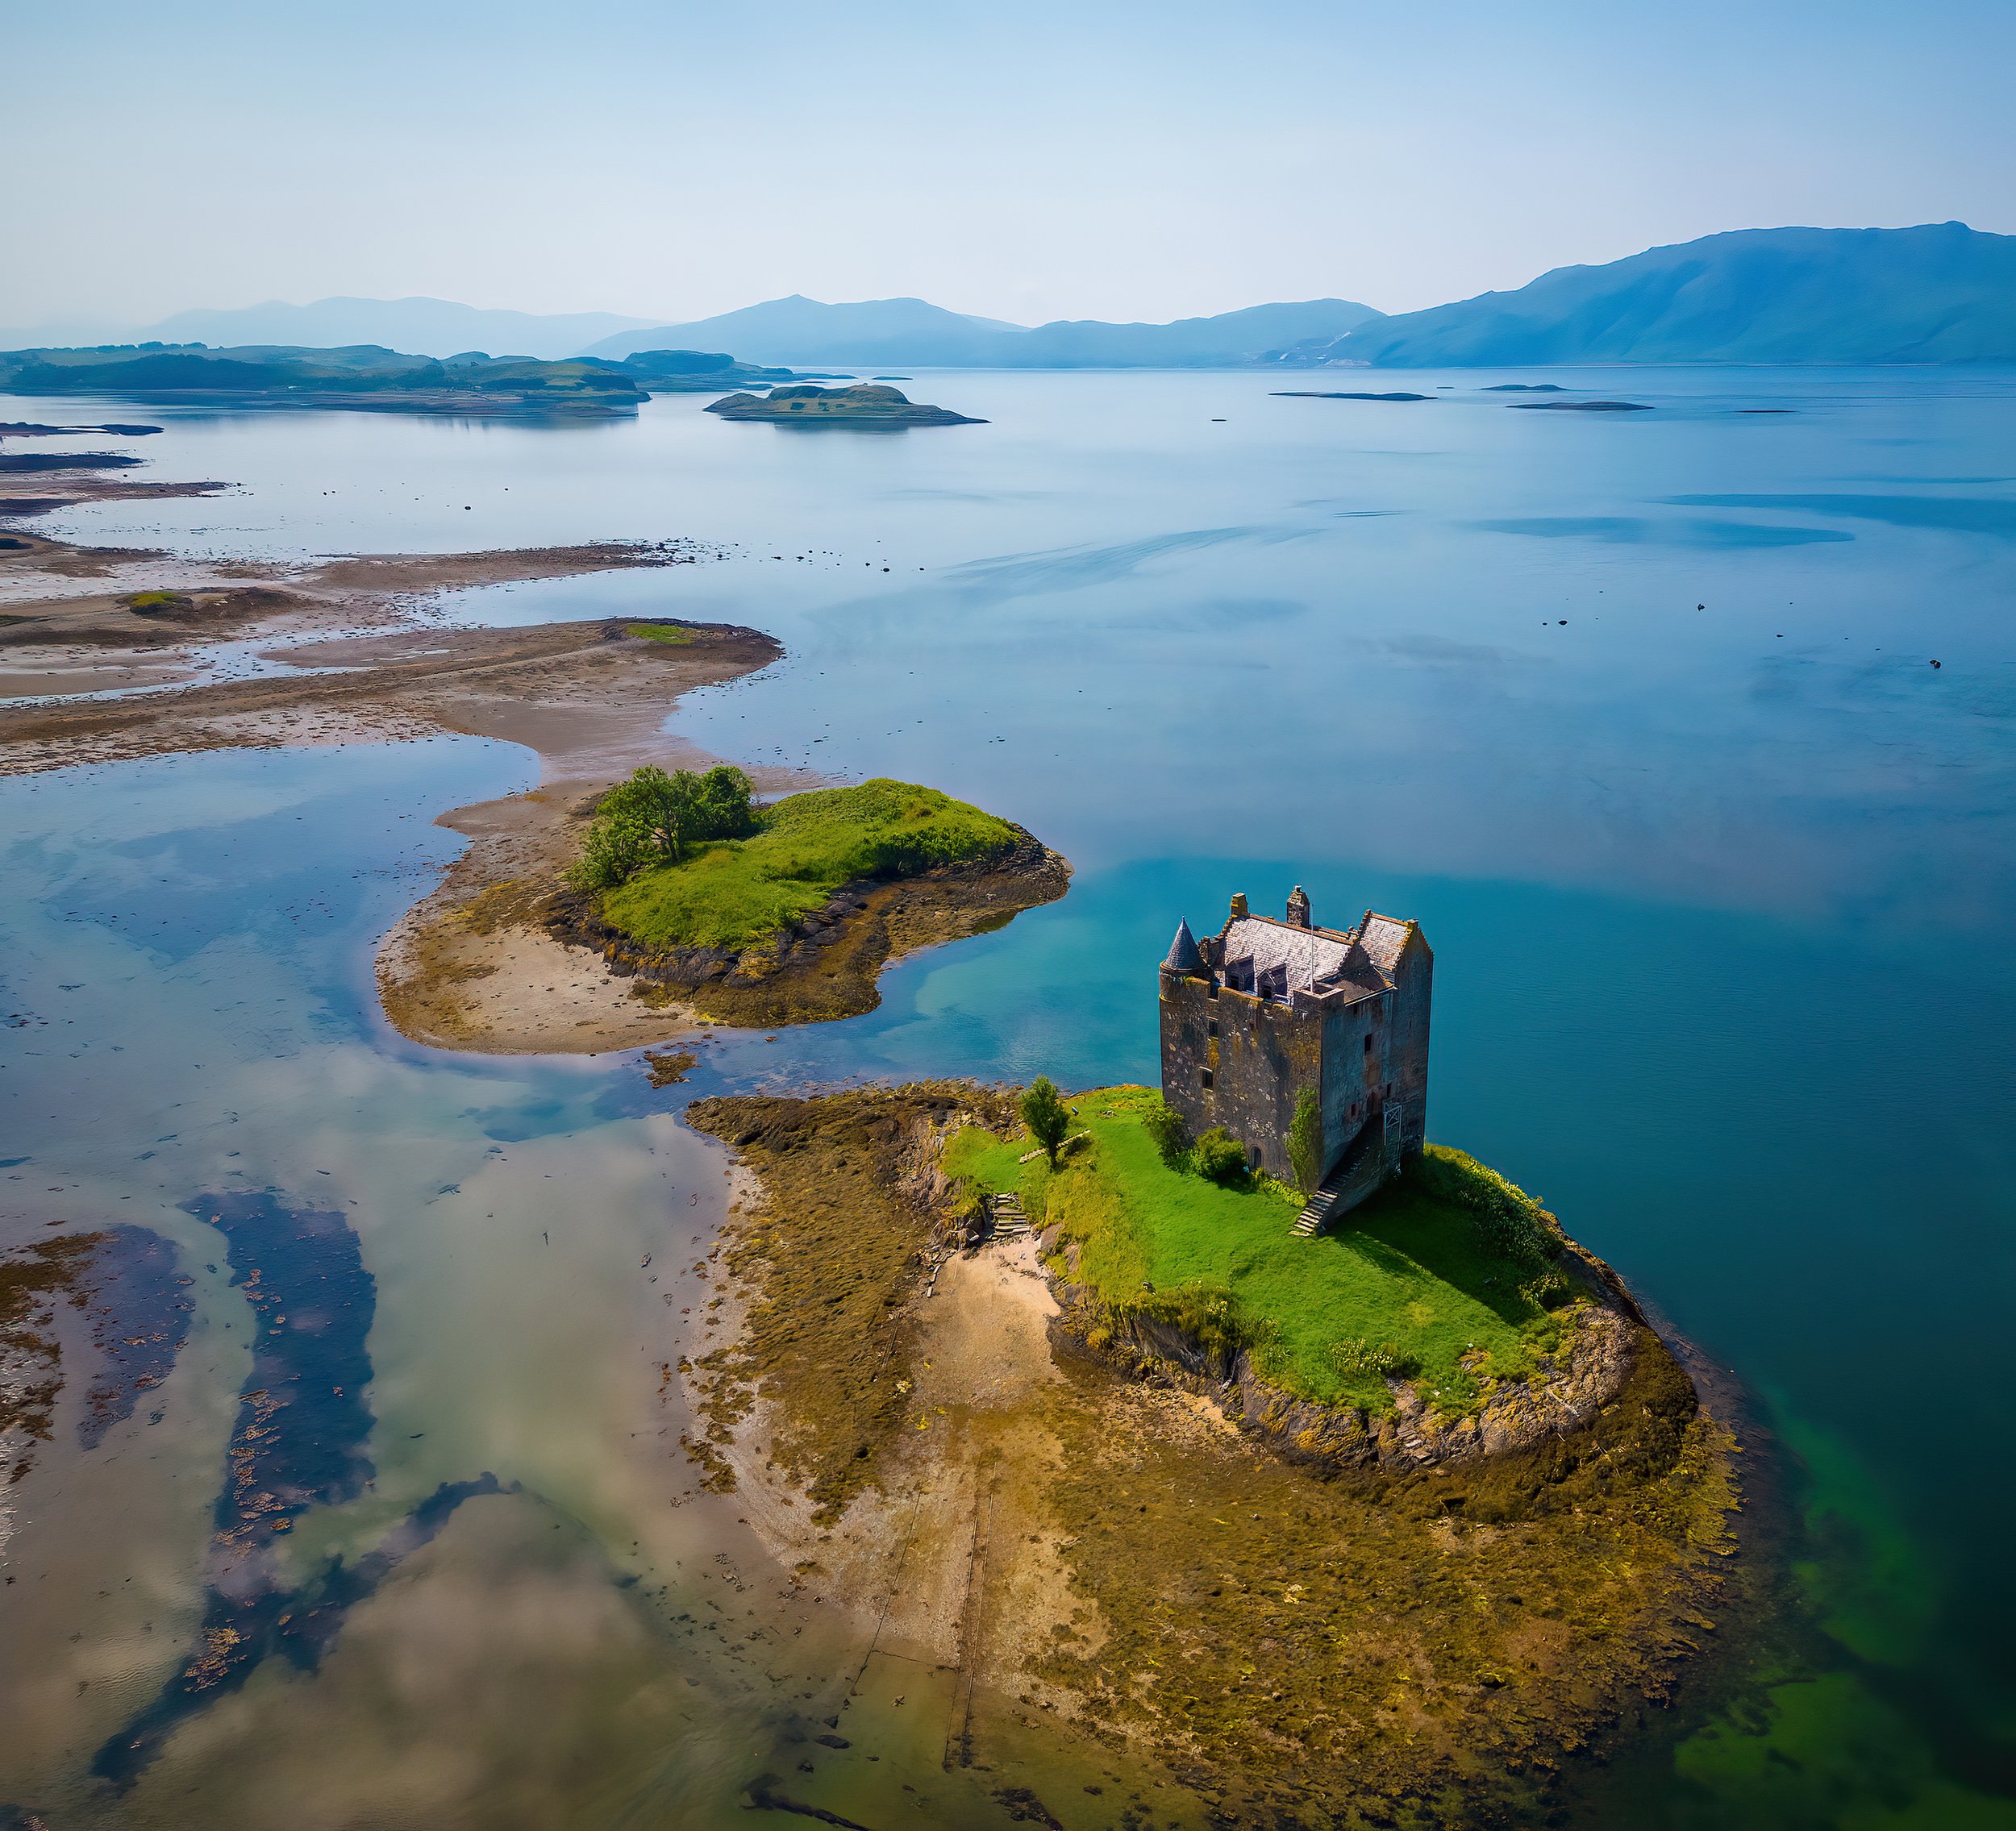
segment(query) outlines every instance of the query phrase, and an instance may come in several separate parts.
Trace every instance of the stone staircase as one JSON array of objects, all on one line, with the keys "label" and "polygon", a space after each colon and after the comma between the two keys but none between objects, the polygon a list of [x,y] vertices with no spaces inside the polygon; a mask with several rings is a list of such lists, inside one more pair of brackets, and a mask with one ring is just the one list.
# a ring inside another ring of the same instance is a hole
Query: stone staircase
[{"label": "stone staircase", "polygon": [[1334,1219],[1353,1209],[1377,1188],[1397,1165],[1382,1117],[1376,1117],[1366,1121],[1302,1212],[1292,1229],[1294,1235],[1308,1238],[1321,1234]]},{"label": "stone staircase", "polygon": [[989,1199],[989,1236],[996,1240],[1007,1240],[1027,1236],[1032,1230],[1018,1193],[1009,1192],[993,1195]]},{"label": "stone staircase", "polygon": [[1321,1186],[1310,1200],[1294,1224],[1292,1230],[1296,1236],[1311,1237],[1322,1231],[1335,1209],[1342,1192],[1335,1181]]}]

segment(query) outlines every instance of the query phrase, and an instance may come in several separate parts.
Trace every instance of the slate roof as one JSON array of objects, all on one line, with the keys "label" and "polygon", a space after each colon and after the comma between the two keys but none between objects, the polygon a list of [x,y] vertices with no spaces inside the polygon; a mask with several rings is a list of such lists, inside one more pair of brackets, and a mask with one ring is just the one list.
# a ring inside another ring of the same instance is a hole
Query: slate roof
[{"label": "slate roof", "polygon": [[1269,918],[1250,916],[1232,919],[1223,934],[1223,959],[1226,964],[1251,959],[1256,976],[1285,966],[1289,990],[1310,990],[1317,980],[1349,975],[1355,963],[1362,971],[1364,961],[1349,938],[1322,930],[1306,929]]},{"label": "slate roof", "polygon": [[1396,968],[1413,924],[1368,911],[1358,933],[1358,938],[1365,954],[1382,974],[1390,976]]}]

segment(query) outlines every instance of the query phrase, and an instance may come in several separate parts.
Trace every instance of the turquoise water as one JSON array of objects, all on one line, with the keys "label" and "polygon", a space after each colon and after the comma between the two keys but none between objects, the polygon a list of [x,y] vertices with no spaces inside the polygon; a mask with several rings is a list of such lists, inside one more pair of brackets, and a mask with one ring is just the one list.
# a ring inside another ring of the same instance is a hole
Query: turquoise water
[{"label": "turquoise water", "polygon": [[[0,1005],[29,1020],[0,1034],[0,1210],[20,1221],[135,1219],[179,1242],[197,1275],[198,1321],[160,1420],[49,1458],[20,1491],[0,1625],[10,1721],[0,1796],[109,1823],[89,1760],[158,1696],[218,1588],[202,1550],[246,1384],[249,1310],[198,1197],[275,1188],[298,1210],[348,1213],[373,1284],[372,1484],[303,1510],[273,1593],[306,1593],[314,1552],[413,1545],[314,1664],[268,1658],[119,1797],[128,1822],[186,1824],[187,1787],[228,1824],[370,1763],[385,1821],[502,1822],[500,1798],[544,1800],[523,1822],[626,1822],[588,1771],[611,1772],[627,1810],[739,1814],[751,1724],[789,1742],[777,1687],[679,1633],[681,1564],[734,1535],[687,1487],[646,1370],[677,1348],[676,1317],[638,1274],[672,1186],[698,1217],[719,1212],[719,1162],[675,1120],[687,1092],[921,1073],[1152,1079],[1152,970],[1179,914],[1214,928],[1235,889],[1269,907],[1302,882],[1324,921],[1375,907],[1420,918],[1439,957],[1431,1126],[1535,1191],[1756,1400],[1793,1449],[1801,1606],[1718,1720],[1627,1775],[1635,1812],[1681,1825],[2004,1824],[2016,1783],[2004,1383],[2016,1186],[2016,378],[1932,372],[1739,370],[1553,375],[1656,410],[1622,416],[1512,411],[1466,372],[1351,385],[1451,389],[1420,405],[1270,398],[1264,376],[920,376],[910,389],[991,423],[891,436],[722,425],[677,398],[617,425],[541,429],[347,415],[162,416],[148,475],[234,480],[233,495],[81,510],[37,525],[85,539],[266,556],[686,535],[725,550],[704,565],[466,593],[454,615],[513,622],[644,610],[756,624],[785,641],[785,661],[682,708],[679,729],[730,759],[927,780],[1022,821],[1075,861],[1067,901],[889,973],[881,1010],[850,1023],[715,1044],[689,1088],[652,1094],[632,1063],[440,1057],[388,1034],[369,997],[370,946],[453,847],[432,814],[531,780],[524,753],[471,739],[289,756],[213,755],[1,784]],[[598,1632],[532,1659],[537,1635],[470,1613],[476,1590],[511,1598],[506,1624],[577,1613]],[[488,1474],[498,1483],[420,1543],[429,1496]],[[589,1704],[648,1697],[652,1761]],[[402,1681],[432,1730],[415,1748],[385,1727]],[[486,1712],[468,1693],[486,1661],[525,1675]]]}]

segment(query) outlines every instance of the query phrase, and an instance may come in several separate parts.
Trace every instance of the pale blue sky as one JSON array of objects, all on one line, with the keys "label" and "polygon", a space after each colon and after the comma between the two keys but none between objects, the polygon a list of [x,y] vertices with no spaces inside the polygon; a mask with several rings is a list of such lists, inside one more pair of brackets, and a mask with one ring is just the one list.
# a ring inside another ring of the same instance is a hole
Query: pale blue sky
[{"label": "pale blue sky", "polygon": [[417,293],[533,310],[612,310],[672,320],[798,290],[828,299],[908,294],[1024,323],[1062,316],[1160,318],[1331,293],[1402,310],[1725,228],[1783,224],[1892,225],[1951,218],[2016,232],[2016,114],[2006,101],[2016,44],[2012,0],[1702,0],[1685,8],[1622,0],[1442,0],[1440,4],[937,3],[784,0],[731,7],[610,0],[0,0],[0,160],[11,176],[0,277],[0,325],[85,314],[137,323],[186,306]]}]

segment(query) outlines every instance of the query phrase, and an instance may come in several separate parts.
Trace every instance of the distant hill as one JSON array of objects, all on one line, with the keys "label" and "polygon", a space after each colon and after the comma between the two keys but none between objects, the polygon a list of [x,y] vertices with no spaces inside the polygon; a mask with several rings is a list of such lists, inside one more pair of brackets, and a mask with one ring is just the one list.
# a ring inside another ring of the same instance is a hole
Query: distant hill
[{"label": "distant hill", "polygon": [[494,358],[469,352],[444,361],[370,345],[310,349],[283,346],[205,347],[150,344],[0,352],[0,391],[23,394],[107,393],[130,398],[208,400],[456,414],[606,414],[634,411],[656,385],[619,365],[598,361]]},{"label": "distant hill", "polygon": [[372,344],[439,357],[469,351],[550,359],[571,356],[587,343],[651,321],[606,313],[544,315],[502,310],[486,310],[421,296],[388,301],[336,296],[300,306],[277,302],[235,310],[187,310],[133,333],[126,341],[327,348]]},{"label": "distant hill", "polygon": [[906,362],[937,366],[971,366],[985,362],[985,352],[1000,336],[1027,335],[1019,327],[960,314],[912,298],[832,305],[793,294],[690,323],[619,332],[586,346],[579,354],[617,359],[667,343],[732,349],[741,360],[767,364],[875,365]]},{"label": "distant hill", "polygon": [[2016,361],[2016,239],[1951,223],[1895,230],[1836,230],[1799,227],[1735,231],[1659,248],[1604,265],[1556,268],[1520,289],[1381,319],[1326,344],[1305,343],[1287,354],[1291,363],[1356,362],[1385,366],[1470,366],[1715,361],[1789,364]]},{"label": "distant hill", "polygon": [[951,312],[923,301],[904,298],[831,305],[795,295],[694,323],[625,331],[587,347],[583,355],[613,359],[666,343],[724,346],[747,361],[810,365],[1039,368],[1223,367],[1249,363],[1284,345],[1313,337],[1329,341],[1380,316],[1370,308],[1340,299],[1271,305],[1161,325],[1061,320],[1031,329]]},{"label": "distant hill", "polygon": [[[625,357],[619,366],[651,393],[718,392],[727,388],[767,387],[800,379],[788,368],[769,368],[740,363],[726,353],[662,349],[639,352]],[[581,358],[578,361],[602,364],[606,359]]]}]

